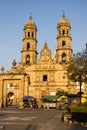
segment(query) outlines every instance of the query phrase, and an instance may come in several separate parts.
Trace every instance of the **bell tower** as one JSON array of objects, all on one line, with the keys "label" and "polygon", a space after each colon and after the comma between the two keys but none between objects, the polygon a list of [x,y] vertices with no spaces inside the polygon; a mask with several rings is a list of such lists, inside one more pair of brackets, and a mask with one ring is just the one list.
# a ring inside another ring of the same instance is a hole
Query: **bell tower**
[{"label": "bell tower", "polygon": [[37,33],[37,28],[35,22],[33,21],[31,15],[28,21],[27,21],[24,27],[24,36],[22,46],[22,52],[21,50],[22,54],[22,62],[24,65],[28,65],[36,63],[37,59],[37,41],[36,37]]},{"label": "bell tower", "polygon": [[57,28],[58,29],[57,42],[56,57],[56,61],[59,63],[64,63],[62,64],[67,63],[68,63],[71,58],[72,54],[72,49],[71,44],[72,40],[70,32],[71,27],[70,24],[69,20],[66,18],[64,12],[62,18],[58,23]]}]

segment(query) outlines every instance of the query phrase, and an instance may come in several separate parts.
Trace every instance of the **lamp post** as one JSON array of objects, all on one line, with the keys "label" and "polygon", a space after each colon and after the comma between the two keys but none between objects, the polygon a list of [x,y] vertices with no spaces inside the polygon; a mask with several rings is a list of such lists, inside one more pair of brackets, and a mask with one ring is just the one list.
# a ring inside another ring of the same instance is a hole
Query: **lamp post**
[{"label": "lamp post", "polygon": [[27,76],[28,80],[28,84],[27,95],[29,95],[29,91],[30,79],[30,75],[28,74]]},{"label": "lamp post", "polygon": [[87,43],[86,43],[85,56],[85,70],[86,74],[85,77],[85,85],[87,85]]},{"label": "lamp post", "polygon": [[[25,95],[25,79],[27,74],[25,73],[24,72],[23,79],[23,98]],[[24,71],[24,70],[23,69],[23,71]]]},{"label": "lamp post", "polygon": [[82,67],[79,68],[79,73],[76,77],[76,79],[79,83],[79,87],[81,87],[79,89],[80,93],[79,91],[80,101],[80,106],[81,104],[81,98],[82,90],[81,86],[82,88],[82,83],[84,79],[83,80],[82,73]]},{"label": "lamp post", "polygon": [[80,85],[80,105],[81,103],[81,95],[82,89],[81,91],[82,83],[82,77],[83,76],[79,75],[79,79]]},{"label": "lamp post", "polygon": [[4,79],[2,82],[2,109],[4,106]]},{"label": "lamp post", "polygon": [[[4,78],[2,81],[2,105],[1,105],[3,109],[4,105]],[[2,75],[3,74],[4,76],[4,71],[5,69],[3,65],[1,68]]]}]

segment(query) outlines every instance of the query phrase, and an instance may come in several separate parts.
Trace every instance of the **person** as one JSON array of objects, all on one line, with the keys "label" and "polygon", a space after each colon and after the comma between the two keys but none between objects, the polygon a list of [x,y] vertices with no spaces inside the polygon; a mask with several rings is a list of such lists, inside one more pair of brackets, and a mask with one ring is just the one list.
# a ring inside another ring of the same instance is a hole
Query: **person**
[{"label": "person", "polygon": [[9,99],[8,104],[8,106],[12,106],[12,101],[13,103],[12,99]]},{"label": "person", "polygon": [[71,111],[70,108],[70,104],[68,102],[67,107],[68,113],[72,112]]}]

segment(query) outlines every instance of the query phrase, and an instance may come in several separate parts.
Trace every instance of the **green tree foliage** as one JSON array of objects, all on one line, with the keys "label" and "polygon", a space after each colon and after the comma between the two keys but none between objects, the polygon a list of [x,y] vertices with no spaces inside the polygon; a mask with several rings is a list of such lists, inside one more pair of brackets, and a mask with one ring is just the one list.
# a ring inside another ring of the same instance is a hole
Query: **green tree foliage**
[{"label": "green tree foliage", "polygon": [[87,82],[87,49],[81,52],[79,52],[73,55],[72,59],[69,64],[67,68],[67,75],[69,79],[75,82],[78,81],[80,88],[80,93],[79,91],[80,97],[80,105],[81,103],[81,95],[82,91],[81,93],[81,87],[83,82],[84,82],[86,86]]},{"label": "green tree foliage", "polygon": [[81,83],[81,82],[85,82],[86,84],[87,80],[87,50],[83,50],[85,51],[79,52],[73,55],[72,59],[69,64],[67,68],[67,72],[68,78],[74,81],[77,81]]},{"label": "green tree foliage", "polygon": [[56,95],[60,96],[59,97],[64,95],[65,97],[67,94],[67,92],[63,90],[58,90],[56,94]]}]

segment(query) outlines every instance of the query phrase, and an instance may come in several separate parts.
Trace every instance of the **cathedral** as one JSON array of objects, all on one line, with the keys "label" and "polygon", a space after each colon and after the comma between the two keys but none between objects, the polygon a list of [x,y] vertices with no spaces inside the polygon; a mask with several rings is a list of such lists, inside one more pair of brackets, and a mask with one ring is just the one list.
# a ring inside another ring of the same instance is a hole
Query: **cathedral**
[{"label": "cathedral", "polygon": [[23,97],[29,95],[35,97],[38,101],[39,102],[44,95],[56,95],[57,91],[62,90],[63,90],[69,93],[77,93],[78,91],[77,89],[75,92],[75,84],[74,84],[68,80],[67,75],[66,67],[70,60],[72,56],[72,47],[71,43],[72,43],[71,31],[71,27],[70,22],[65,16],[65,14],[63,14],[62,18],[58,21],[57,28],[57,36],[55,36],[57,41],[57,46],[55,50],[53,56],[48,46],[47,42],[45,42],[43,47],[41,50],[39,58],[36,56],[38,56],[37,47],[38,42],[37,41],[37,27],[35,22],[33,21],[32,16],[31,16],[25,24],[23,29],[24,33],[22,41],[21,60],[17,65],[15,58],[14,60],[13,60],[11,69],[10,70],[5,72],[4,69],[4,67],[1,68],[0,79],[0,105],[6,106],[7,100],[8,98],[12,98],[14,103],[20,103]]}]

